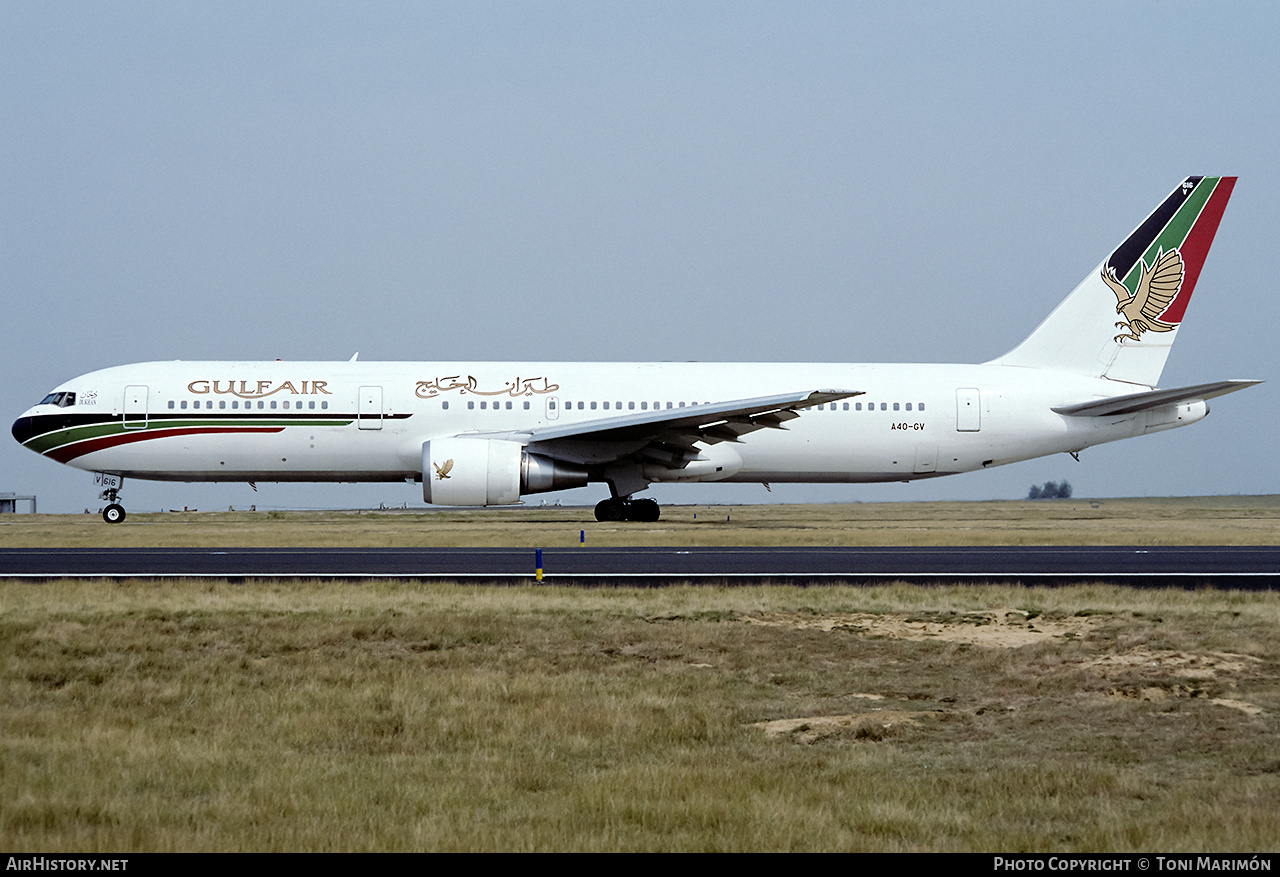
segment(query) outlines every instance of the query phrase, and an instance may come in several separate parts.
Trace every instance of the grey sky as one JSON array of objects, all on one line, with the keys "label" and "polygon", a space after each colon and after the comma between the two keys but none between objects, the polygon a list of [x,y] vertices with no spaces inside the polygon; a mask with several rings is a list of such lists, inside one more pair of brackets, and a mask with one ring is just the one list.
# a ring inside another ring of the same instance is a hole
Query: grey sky
[{"label": "grey sky", "polygon": [[[6,352],[0,406],[6,424],[63,380],[96,368],[133,361],[183,359],[387,359],[985,361],[1013,347],[1188,173],[1240,176],[1161,383],[1167,387],[1233,377],[1274,379],[1275,281],[1269,265],[1278,228],[1279,6],[1166,2],[1041,4],[649,3],[6,3],[0,6],[0,272]],[[1280,467],[1271,451],[1277,385],[1271,383],[1213,402],[1213,416],[1190,428],[993,471],[901,486],[700,486],[655,488],[666,503],[1020,497],[1031,483],[1068,478],[1081,496],[1280,492]],[[415,486],[187,485],[128,482],[127,508],[421,503]],[[39,494],[42,512],[98,507],[90,476],[32,455],[6,435],[0,446],[0,490]],[[604,497],[596,487],[569,495],[574,502]]]}]

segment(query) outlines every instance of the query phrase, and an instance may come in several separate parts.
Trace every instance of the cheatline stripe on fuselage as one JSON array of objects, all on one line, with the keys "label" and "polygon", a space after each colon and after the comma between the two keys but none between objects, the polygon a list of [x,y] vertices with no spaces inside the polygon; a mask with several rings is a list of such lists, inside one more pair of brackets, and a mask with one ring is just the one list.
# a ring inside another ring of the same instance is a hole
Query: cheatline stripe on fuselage
[{"label": "cheatline stripe on fuselage", "polygon": [[45,452],[46,456],[63,463],[80,456],[97,451],[139,441],[188,435],[223,433],[275,433],[283,431],[284,427],[196,427],[186,428],[135,430],[69,444]]},{"label": "cheatline stripe on fuselage", "polygon": [[146,433],[161,430],[192,427],[221,427],[225,428],[307,426],[345,426],[355,420],[354,416],[316,417],[289,419],[277,417],[255,417],[233,418],[222,416],[151,417],[145,424],[125,428],[123,420],[118,415],[99,418],[92,422],[83,422],[34,435],[24,441],[23,445],[39,453],[46,453],[50,450],[74,442],[104,437],[122,432],[133,433]]},{"label": "cheatline stripe on fuselage", "polygon": [[[125,428],[123,419],[118,415],[105,417],[91,423],[80,423],[34,436],[23,442],[24,446],[64,463],[87,453],[132,442],[186,435],[228,433],[278,433],[289,427],[347,427],[358,420],[357,415],[344,414],[321,418],[311,414],[295,417],[277,415],[267,418],[259,416],[231,416],[219,414],[206,417],[191,414],[176,418],[151,415],[145,426]],[[410,414],[385,414],[382,419],[395,420],[409,418]]]}]

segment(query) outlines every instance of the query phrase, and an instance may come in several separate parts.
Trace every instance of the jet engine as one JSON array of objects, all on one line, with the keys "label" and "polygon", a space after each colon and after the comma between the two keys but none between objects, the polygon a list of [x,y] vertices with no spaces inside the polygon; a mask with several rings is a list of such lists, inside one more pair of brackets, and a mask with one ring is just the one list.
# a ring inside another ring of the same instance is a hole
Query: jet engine
[{"label": "jet engine", "polygon": [[586,469],[529,452],[519,442],[474,438],[444,438],[430,440],[422,445],[423,496],[427,503],[456,506],[487,506],[519,503],[521,495],[584,486],[588,483]]}]

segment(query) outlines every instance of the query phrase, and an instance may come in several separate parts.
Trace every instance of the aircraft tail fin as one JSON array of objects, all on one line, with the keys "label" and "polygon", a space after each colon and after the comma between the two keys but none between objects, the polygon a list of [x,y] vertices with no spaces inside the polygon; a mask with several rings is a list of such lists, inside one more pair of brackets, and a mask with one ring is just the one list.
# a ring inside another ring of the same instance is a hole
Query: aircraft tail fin
[{"label": "aircraft tail fin", "polygon": [[1157,384],[1234,185],[1237,178],[1192,176],[1183,181],[1021,344],[991,364],[1047,369],[1150,386]]}]

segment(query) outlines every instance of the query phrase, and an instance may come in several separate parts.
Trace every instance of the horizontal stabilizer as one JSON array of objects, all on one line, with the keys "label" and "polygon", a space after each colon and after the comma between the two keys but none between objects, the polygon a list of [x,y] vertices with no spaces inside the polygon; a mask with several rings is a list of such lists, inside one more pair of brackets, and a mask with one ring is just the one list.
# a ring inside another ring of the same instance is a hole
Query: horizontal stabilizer
[{"label": "horizontal stabilizer", "polygon": [[1229,380],[1164,390],[1154,390],[1052,408],[1055,413],[1070,416],[1109,416],[1129,414],[1166,405],[1194,401],[1202,401],[1233,392],[1261,383],[1255,380]]}]

